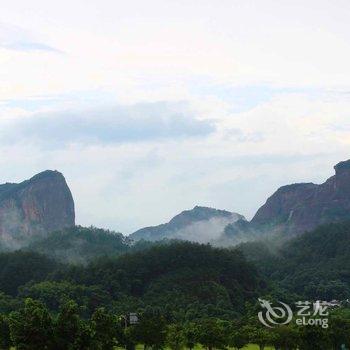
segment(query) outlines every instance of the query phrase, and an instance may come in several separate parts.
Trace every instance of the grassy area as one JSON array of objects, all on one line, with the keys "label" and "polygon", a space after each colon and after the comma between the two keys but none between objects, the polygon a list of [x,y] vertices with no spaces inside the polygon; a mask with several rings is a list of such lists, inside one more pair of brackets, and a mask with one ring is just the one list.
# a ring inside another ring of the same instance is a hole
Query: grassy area
[{"label": "grassy area", "polygon": [[[259,348],[258,346],[253,344],[249,344],[249,345],[243,348],[243,350],[259,350]],[[142,350],[144,349],[143,345],[137,345],[136,348],[136,350]],[[197,345],[194,350],[205,350],[199,345]],[[269,347],[265,347],[265,350],[274,350],[273,348]],[[124,350],[126,349],[122,348],[117,347],[116,350]],[[10,350],[17,350],[13,347],[12,346]],[[170,350],[169,348],[165,348],[165,350]]]},{"label": "grassy area", "polygon": [[[242,349],[247,350],[259,350],[259,347],[258,346],[253,344],[250,344]],[[269,347],[265,347],[265,350],[273,350],[273,348]]]},{"label": "grassy area", "polygon": [[[257,345],[253,344],[250,344],[243,348],[243,350],[259,350],[259,347]],[[194,350],[204,350],[202,346],[198,345],[197,344]],[[143,345],[137,345],[136,348],[136,350],[142,350],[144,349]],[[273,350],[273,348],[271,347],[265,347],[265,350]],[[122,350],[122,348],[117,348],[118,350]],[[165,348],[165,350],[170,350],[169,348]]]},{"label": "grassy area", "polygon": [[[258,346],[253,344],[249,344],[249,345],[243,348],[243,350],[259,350],[259,348]],[[142,350],[144,349],[143,345],[137,345],[136,348],[136,350]],[[205,350],[199,345],[197,345],[194,350]],[[273,348],[269,347],[265,347],[265,350],[274,350]],[[122,348],[117,347],[116,350],[124,350],[126,349]],[[17,350],[13,347],[12,346],[10,350]],[[170,350],[169,348],[165,348],[165,350]]]}]

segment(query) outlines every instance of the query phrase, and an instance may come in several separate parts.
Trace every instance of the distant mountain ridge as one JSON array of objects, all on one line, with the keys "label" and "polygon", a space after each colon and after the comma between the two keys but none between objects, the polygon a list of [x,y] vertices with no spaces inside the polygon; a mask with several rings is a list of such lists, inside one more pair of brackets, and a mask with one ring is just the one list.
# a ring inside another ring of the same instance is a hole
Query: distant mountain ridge
[{"label": "distant mountain ridge", "polygon": [[73,197],[63,175],[57,171],[48,170],[34,176],[30,179],[17,184],[11,183],[0,185],[0,231],[1,243],[3,247],[15,249],[20,248],[34,237],[44,236],[48,233],[70,227],[75,225],[75,214]]},{"label": "distant mountain ridge", "polygon": [[246,220],[242,215],[223,210],[199,206],[195,206],[193,209],[184,211],[174,217],[167,223],[156,226],[146,227],[136,231],[130,235],[130,238],[134,240],[142,240],[140,239],[155,241],[165,239],[180,239],[199,242],[208,242],[215,238],[219,237],[225,226],[238,220]]},{"label": "distant mountain ridge", "polygon": [[241,215],[211,208],[199,207],[181,213],[165,224],[144,228],[133,233],[130,237],[135,240],[143,239],[153,241],[164,239],[180,239],[201,242],[208,242],[220,246],[227,246],[255,239],[264,234],[283,234],[287,236],[297,235],[314,229],[321,225],[334,222],[340,222],[350,219],[350,160],[338,163],[334,168],[336,174],[322,184],[306,183],[299,183],[287,185],[280,188],[269,198],[263,206],[259,208],[252,220],[248,221]]},{"label": "distant mountain ridge", "polygon": [[[175,216],[168,222],[160,225],[142,228],[131,234],[126,240],[137,241],[185,240],[202,243],[210,243],[217,246],[228,246],[258,238],[266,234],[275,234],[287,237],[310,231],[323,224],[350,220],[350,160],[336,164],[335,174],[322,184],[300,183],[283,186],[276,191],[257,212],[251,221],[247,221],[242,215],[223,210],[200,206],[196,206],[190,210],[186,210]],[[22,248],[36,242],[38,250],[42,251],[47,246],[54,247],[56,254],[62,259],[67,256],[86,261],[84,255],[88,255],[88,259],[95,256],[100,242],[104,242],[100,250],[113,254],[108,247],[109,241],[122,250],[129,242],[119,243],[120,237],[105,235],[105,240],[95,240],[95,233],[84,234],[79,230],[71,237],[69,231],[59,232],[75,226],[75,214],[73,197],[63,175],[57,171],[48,170],[34,176],[30,179],[17,184],[11,183],[0,185],[0,248],[5,250]],[[74,243],[80,244],[80,250],[74,250]],[[57,232],[53,238],[48,237],[52,232]],[[68,246],[72,255],[65,250]],[[93,253],[84,254],[80,251]]]},{"label": "distant mountain ridge", "polygon": [[303,232],[312,230],[319,226],[327,223],[344,221],[350,218],[350,160],[336,164],[335,168],[335,175],[322,184],[304,183],[290,185],[282,187],[276,191],[258,211],[252,219],[251,224],[262,229],[275,229],[282,230],[288,234],[298,234]]},{"label": "distant mountain ridge", "polygon": [[307,231],[311,231],[324,224],[335,223],[345,221],[350,219],[350,159],[339,163],[334,166],[335,171],[335,175],[331,177],[322,184],[306,183],[299,183],[283,186],[276,191],[257,212],[250,222],[245,222],[239,221],[226,227],[221,240],[227,242],[236,240],[237,237],[245,237],[256,238],[264,234],[275,234],[289,236],[297,235]]}]

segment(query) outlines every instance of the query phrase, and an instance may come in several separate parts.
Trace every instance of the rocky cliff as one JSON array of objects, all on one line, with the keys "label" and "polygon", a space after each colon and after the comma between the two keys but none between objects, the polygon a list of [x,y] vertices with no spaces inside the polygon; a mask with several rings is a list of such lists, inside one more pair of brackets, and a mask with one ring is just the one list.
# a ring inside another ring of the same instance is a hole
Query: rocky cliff
[{"label": "rocky cliff", "polygon": [[244,217],[236,213],[232,213],[224,210],[219,210],[212,208],[197,206],[192,209],[184,211],[172,218],[168,223],[150,227],[143,228],[130,235],[131,239],[136,240],[145,239],[143,240],[155,241],[165,239],[180,239],[204,243],[206,243],[218,238],[224,230],[225,226],[240,219],[244,219]]},{"label": "rocky cliff", "polygon": [[328,179],[325,183],[318,185],[311,183],[307,183],[295,184],[282,187],[276,191],[258,211],[250,223],[250,227],[262,230],[279,231],[283,231],[288,234],[296,234],[311,230],[322,224],[342,221],[350,218],[350,160],[339,163],[334,167],[335,175]]},{"label": "rocky cliff", "polygon": [[18,184],[9,183],[0,185],[0,241],[2,246],[8,248],[18,248],[28,243],[32,238],[43,236],[50,232],[73,226],[75,225],[75,221],[74,202],[69,188],[62,174],[56,171],[46,171],[36,175],[30,179]]}]

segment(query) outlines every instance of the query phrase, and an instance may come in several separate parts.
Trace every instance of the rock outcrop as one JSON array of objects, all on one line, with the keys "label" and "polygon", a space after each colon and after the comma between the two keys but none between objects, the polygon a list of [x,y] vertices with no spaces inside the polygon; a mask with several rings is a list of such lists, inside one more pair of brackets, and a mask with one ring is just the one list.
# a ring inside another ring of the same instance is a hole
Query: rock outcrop
[{"label": "rock outcrop", "polygon": [[334,167],[336,174],[330,178],[324,183],[319,185],[308,183],[295,184],[282,187],[276,191],[258,211],[250,223],[250,228],[266,231],[282,231],[288,234],[296,234],[312,230],[318,226],[326,223],[337,222],[350,219],[350,160],[339,163]]},{"label": "rock outcrop", "polygon": [[63,175],[56,171],[44,171],[28,180],[18,184],[8,183],[0,185],[0,242],[3,247],[15,249],[27,244],[32,238],[43,237],[53,231],[59,230],[75,225],[75,218],[74,203],[72,195]]},{"label": "rock outcrop", "polygon": [[223,210],[219,210],[206,207],[197,206],[192,209],[184,211],[174,217],[167,223],[156,226],[143,228],[130,235],[130,238],[134,240],[141,240],[156,241],[164,239],[179,239],[205,243],[209,242],[218,238],[224,230],[225,226],[236,221],[244,218],[241,214],[233,213]]}]

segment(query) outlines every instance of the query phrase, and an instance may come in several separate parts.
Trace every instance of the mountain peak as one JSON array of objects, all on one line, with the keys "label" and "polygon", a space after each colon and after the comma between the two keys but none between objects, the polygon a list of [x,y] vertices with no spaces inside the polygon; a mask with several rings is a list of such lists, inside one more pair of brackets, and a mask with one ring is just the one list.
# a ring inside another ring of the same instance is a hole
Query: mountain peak
[{"label": "mountain peak", "polygon": [[17,184],[13,183],[8,183],[0,186],[0,236],[3,244],[11,248],[17,248],[22,246],[34,237],[46,235],[51,232],[75,225],[75,221],[74,202],[70,190],[62,173],[50,170],[46,170],[36,175],[29,179]]},{"label": "mountain peak", "polygon": [[175,216],[167,223],[156,226],[142,228],[130,235],[130,238],[137,240],[143,239],[153,241],[165,239],[182,239],[200,242],[208,242],[218,237],[224,230],[225,226],[238,220],[244,218],[242,215],[223,210],[220,210],[208,207],[200,206],[196,206],[192,209],[183,211]]},{"label": "mountain peak", "polygon": [[60,172],[56,170],[45,170],[33,176],[31,179],[45,178],[48,177],[63,177],[63,174]]},{"label": "mountain peak", "polygon": [[201,206],[196,206],[192,209],[183,211],[171,219],[169,223],[176,225],[178,229],[179,228],[196,221],[208,220],[215,217],[231,217],[232,213],[228,211],[207,207]]},{"label": "mountain peak", "polygon": [[334,166],[334,168],[336,172],[337,175],[342,173],[349,172],[350,172],[350,160],[346,160],[346,161],[339,162],[338,164]]},{"label": "mountain peak", "polygon": [[338,163],[334,168],[337,174],[328,179],[325,183],[318,185],[310,183],[288,185],[281,188],[275,192],[257,212],[251,222],[256,229],[272,232],[276,230],[294,234],[312,230],[318,226],[326,223],[342,221],[350,218],[350,160]]}]

